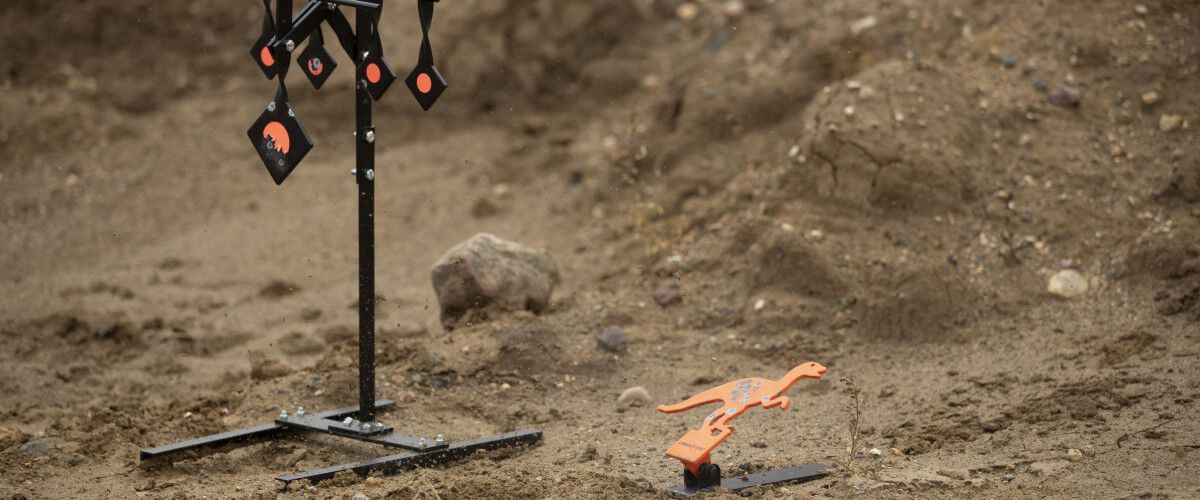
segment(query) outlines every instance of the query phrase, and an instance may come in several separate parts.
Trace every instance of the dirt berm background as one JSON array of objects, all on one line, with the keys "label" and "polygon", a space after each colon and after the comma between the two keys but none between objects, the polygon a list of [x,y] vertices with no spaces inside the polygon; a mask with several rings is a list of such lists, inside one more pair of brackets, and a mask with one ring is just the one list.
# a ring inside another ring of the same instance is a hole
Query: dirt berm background
[{"label": "dirt berm background", "polygon": [[[292,72],[291,100],[318,146],[281,188],[272,184],[244,134],[275,90],[247,56],[262,21],[257,0],[0,1],[0,416],[0,498],[216,498],[428,498],[653,497],[681,471],[662,450],[702,417],[616,403],[623,389],[642,385],[657,405],[745,375],[776,378],[803,361],[829,366],[825,380],[797,384],[789,412],[750,410],[714,459],[727,471],[747,472],[808,462],[838,464],[842,472],[824,481],[750,493],[762,497],[1193,498],[1200,495],[1200,113],[1200,5],[1193,1],[1047,0],[705,0],[451,0],[438,3],[432,44],[450,89],[427,114],[398,85],[378,106],[379,393],[400,403],[386,418],[409,433],[455,439],[537,425],[546,433],[541,446],[383,478],[346,477],[282,490],[274,475],[387,454],[386,450],[308,436],[162,463],[139,464],[138,449],[258,423],[286,408],[326,409],[353,403],[357,288],[350,65],[346,62],[319,93]],[[486,314],[449,331],[442,327],[428,269],[444,251],[480,231],[549,251],[563,277],[545,311]],[[420,32],[412,2],[389,1],[382,24],[387,55],[402,74],[415,63]],[[1088,290],[1071,299],[1046,292],[1048,279],[1066,269],[1080,273]],[[615,354],[597,346],[596,334],[619,326],[626,343]],[[655,299],[672,286],[680,299],[663,307]]]}]

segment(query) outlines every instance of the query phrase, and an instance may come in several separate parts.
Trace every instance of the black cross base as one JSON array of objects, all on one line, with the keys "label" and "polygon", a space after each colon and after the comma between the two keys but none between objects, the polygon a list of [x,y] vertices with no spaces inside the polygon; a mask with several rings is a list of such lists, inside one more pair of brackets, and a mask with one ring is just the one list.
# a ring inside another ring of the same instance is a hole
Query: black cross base
[{"label": "black cross base", "polygon": [[685,484],[666,488],[666,492],[674,496],[687,497],[721,489],[737,492],[749,488],[759,486],[773,486],[806,482],[823,478],[834,470],[830,466],[819,464],[811,464],[774,470],[753,474],[721,478],[720,468],[710,463],[701,467],[699,476],[693,474],[685,468],[683,472]]},{"label": "black cross base", "polygon": [[[446,442],[441,435],[431,439],[400,435],[384,424],[376,422],[364,423],[353,418],[359,413],[358,405],[307,415],[301,407],[293,414],[282,413],[272,422],[177,443],[141,450],[140,457],[141,461],[164,460],[186,454],[189,458],[218,451],[225,445],[246,444],[284,437],[300,431],[317,432],[407,450],[401,453],[355,463],[350,463],[276,477],[284,483],[307,479],[314,483],[331,478],[338,472],[349,470],[361,475],[376,472],[391,474],[416,467],[437,465],[464,458],[477,451],[536,444],[543,437],[540,431],[528,429],[452,443]],[[375,410],[384,410],[394,406],[390,399],[376,402]]]}]

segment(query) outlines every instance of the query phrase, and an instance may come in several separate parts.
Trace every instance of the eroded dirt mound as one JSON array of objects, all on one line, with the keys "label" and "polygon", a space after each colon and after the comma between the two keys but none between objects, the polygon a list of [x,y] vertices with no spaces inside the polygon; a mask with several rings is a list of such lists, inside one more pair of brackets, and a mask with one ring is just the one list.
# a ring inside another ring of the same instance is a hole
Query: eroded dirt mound
[{"label": "eroded dirt mound", "polygon": [[[341,69],[319,93],[292,78],[289,89],[318,147],[284,187],[272,187],[242,133],[272,92],[245,52],[258,34],[261,4],[238,1],[0,2],[0,115],[0,497],[354,497],[647,497],[679,479],[679,466],[661,451],[704,414],[662,415],[654,407],[746,375],[776,378],[800,362],[818,361],[831,369],[823,381],[801,381],[789,391],[799,412],[748,411],[714,459],[727,471],[750,472],[810,462],[842,465],[844,475],[755,496],[1194,496],[1198,346],[1200,209],[1196,189],[1200,9],[1191,1],[1027,1],[608,0],[593,2],[466,0],[439,3],[432,31],[435,56],[451,87],[431,112],[422,114],[399,86],[377,105],[377,389],[398,404],[384,418],[408,434],[462,439],[534,426],[546,433],[536,448],[476,455],[452,465],[369,480],[345,473],[326,483],[279,488],[274,476],[395,453],[308,435],[139,465],[138,449],[260,423],[298,406],[317,411],[351,404],[357,391],[356,261],[349,73]],[[477,232],[494,232],[553,254],[563,276],[545,308],[466,317],[453,332],[441,327],[427,270],[447,248]],[[415,59],[420,35],[412,4],[388,1],[382,25],[388,59],[403,74]],[[1088,291],[1070,300],[1046,293],[1047,279],[1065,268],[1082,274]],[[634,385],[647,390],[652,404],[628,407],[616,398]],[[607,350],[596,335],[617,328],[621,349]]]}]

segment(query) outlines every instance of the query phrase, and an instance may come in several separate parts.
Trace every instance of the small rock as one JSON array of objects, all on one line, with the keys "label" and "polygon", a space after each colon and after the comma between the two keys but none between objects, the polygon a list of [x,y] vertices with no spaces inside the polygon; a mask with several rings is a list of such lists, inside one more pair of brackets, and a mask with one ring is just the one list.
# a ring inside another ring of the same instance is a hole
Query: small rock
[{"label": "small rock", "polygon": [[964,472],[957,470],[942,469],[937,471],[937,474],[946,477],[959,480],[965,480],[967,476]]},{"label": "small rock", "polygon": [[873,448],[868,451],[868,455],[872,455],[878,457],[878,456],[882,456],[883,454],[882,450],[878,448]]},{"label": "small rock", "polygon": [[1084,456],[1081,450],[1072,448],[1067,450],[1067,456],[1069,460],[1076,461],[1081,460]]},{"label": "small rock", "polygon": [[369,486],[376,486],[383,483],[381,478],[377,476],[370,476],[365,479],[365,483]]},{"label": "small rock", "polygon": [[1006,56],[1002,58],[1002,64],[1006,69],[1010,69],[1016,67],[1016,60],[1010,56]]},{"label": "small rock", "polygon": [[1141,97],[1142,102],[1147,105],[1152,105],[1156,103],[1160,100],[1159,94],[1155,91],[1149,91],[1142,94]]},{"label": "small rock", "polygon": [[47,438],[48,439],[41,439],[28,442],[24,444],[20,447],[20,451],[25,454],[32,454],[30,455],[46,453],[55,443],[55,440]]},{"label": "small rock", "polygon": [[431,269],[432,282],[440,305],[442,322],[448,327],[469,311],[494,304],[505,310],[530,310],[538,314],[549,305],[552,292],[560,280],[558,268],[547,252],[537,250],[484,233],[480,233],[448,250]]},{"label": "small rock", "polygon": [[1082,97],[1081,92],[1078,88],[1062,83],[1054,88],[1049,95],[1049,99],[1051,103],[1061,106],[1074,107],[1078,107]]},{"label": "small rock", "polygon": [[77,465],[85,461],[87,457],[81,453],[75,453],[68,461],[68,465]]},{"label": "small rock", "polygon": [[597,334],[596,339],[599,346],[605,350],[611,352],[619,352],[623,349],[624,337],[622,328],[618,326],[610,326]]},{"label": "small rock", "polygon": [[1160,117],[1159,126],[1163,132],[1171,132],[1179,128],[1183,121],[1183,117],[1179,115],[1163,115]]},{"label": "small rock", "polygon": [[1135,12],[1139,15],[1146,15],[1148,12],[1148,8],[1143,4],[1136,4],[1134,7]]},{"label": "small rock", "polygon": [[742,0],[729,0],[723,4],[722,11],[725,16],[731,19],[740,17],[745,13],[746,7]]},{"label": "small rock", "polygon": [[677,18],[684,21],[691,21],[697,17],[699,13],[699,8],[695,3],[689,2],[684,2],[676,7],[675,13]]},{"label": "small rock", "polygon": [[352,500],[372,500],[366,494],[360,491],[361,492],[357,492],[353,495]]},{"label": "small rock", "polygon": [[648,406],[652,404],[652,400],[646,389],[640,386],[635,386],[627,389],[620,394],[617,401],[620,406]]},{"label": "small rock", "polygon": [[670,284],[665,284],[658,287],[654,292],[654,298],[657,304],[663,307],[667,307],[681,302],[682,300],[681,294],[679,289],[676,285]]},{"label": "small rock", "polygon": [[851,35],[857,35],[864,31],[874,27],[878,24],[878,19],[874,16],[867,16],[854,21],[850,26]]},{"label": "small rock", "polygon": [[1064,298],[1071,299],[1081,296],[1087,292],[1088,288],[1088,282],[1079,272],[1072,269],[1067,269],[1058,272],[1050,278],[1046,289],[1050,293]]},{"label": "small rock", "polygon": [[1035,90],[1039,92],[1046,92],[1049,88],[1047,83],[1042,80],[1036,80],[1033,85]]},{"label": "small rock", "polygon": [[283,376],[289,374],[293,370],[278,359],[262,351],[250,351],[249,357],[251,368],[251,378],[255,380],[267,380]]}]

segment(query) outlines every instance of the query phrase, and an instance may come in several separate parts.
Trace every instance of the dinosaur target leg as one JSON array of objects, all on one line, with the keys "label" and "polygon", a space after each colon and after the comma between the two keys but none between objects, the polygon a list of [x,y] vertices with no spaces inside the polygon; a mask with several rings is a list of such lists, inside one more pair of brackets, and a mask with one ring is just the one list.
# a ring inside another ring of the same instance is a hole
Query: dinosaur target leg
[{"label": "dinosaur target leg", "polygon": [[763,409],[770,409],[778,406],[782,410],[786,410],[790,407],[791,401],[790,397],[784,396],[776,396],[776,397],[763,403]]}]

